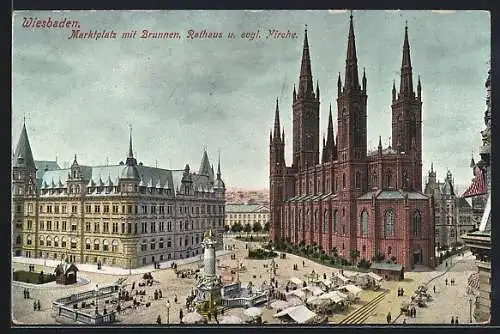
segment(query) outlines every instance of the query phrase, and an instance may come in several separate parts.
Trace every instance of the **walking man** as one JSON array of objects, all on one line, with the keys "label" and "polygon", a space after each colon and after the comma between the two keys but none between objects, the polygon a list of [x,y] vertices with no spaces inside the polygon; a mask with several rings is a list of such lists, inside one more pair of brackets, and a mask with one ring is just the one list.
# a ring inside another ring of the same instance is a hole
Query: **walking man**
[{"label": "walking man", "polygon": [[448,279],[446,277],[445,282],[446,287],[448,284]]},{"label": "walking man", "polygon": [[40,311],[41,307],[39,298],[37,301],[37,310]]},{"label": "walking man", "polygon": [[159,314],[156,321],[157,324],[161,324],[161,317]]},{"label": "walking man", "polygon": [[458,315],[455,319],[455,325],[458,325]]},{"label": "walking man", "polygon": [[433,288],[433,292],[436,293],[436,288],[434,284]]},{"label": "walking man", "polygon": [[390,311],[387,315],[387,323],[390,324],[391,322],[391,315]]},{"label": "walking man", "polygon": [[451,324],[455,324],[455,321],[453,315],[451,319]]},{"label": "walking man", "polygon": [[33,303],[33,308],[35,312],[37,309],[37,304],[35,300]]}]

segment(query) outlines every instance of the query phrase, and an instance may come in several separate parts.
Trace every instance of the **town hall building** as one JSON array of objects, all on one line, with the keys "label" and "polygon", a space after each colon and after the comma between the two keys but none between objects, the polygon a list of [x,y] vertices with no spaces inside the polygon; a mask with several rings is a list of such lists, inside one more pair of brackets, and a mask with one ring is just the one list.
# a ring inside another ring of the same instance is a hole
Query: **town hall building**
[{"label": "town hall building", "polygon": [[[281,129],[278,101],[276,101],[274,130],[270,133],[270,234],[275,243],[286,241],[296,244],[300,243],[321,245],[329,255],[335,246],[339,255],[345,259],[370,261],[377,255],[385,255],[386,259],[393,258],[407,270],[419,265],[433,267],[435,262],[434,253],[433,198],[422,194],[422,87],[419,77],[415,94],[414,87],[407,26],[405,28],[399,92],[393,83],[392,90],[392,144],[383,148],[380,137],[378,147],[375,151],[367,151],[367,77],[363,70],[361,83],[359,79],[353,19],[351,14],[348,37],[345,75],[343,84],[339,73],[337,84],[337,133],[334,134],[332,112],[330,106],[327,135],[323,140],[321,160],[319,119],[320,115],[320,92],[318,84],[314,90],[307,30],[305,34],[298,89],[293,89],[293,152],[291,166],[287,166],[285,159],[285,131]],[[355,259],[350,255],[358,251],[360,255]]]}]

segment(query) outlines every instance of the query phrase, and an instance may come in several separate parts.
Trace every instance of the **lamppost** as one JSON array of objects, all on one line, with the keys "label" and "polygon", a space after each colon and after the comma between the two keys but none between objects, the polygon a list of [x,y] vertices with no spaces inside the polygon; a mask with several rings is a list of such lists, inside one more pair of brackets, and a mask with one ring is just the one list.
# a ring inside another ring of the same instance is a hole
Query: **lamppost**
[{"label": "lamppost", "polygon": [[469,310],[470,314],[468,315],[470,315],[469,322],[472,323],[472,312],[473,304],[475,300],[475,296],[472,294],[470,294],[469,297]]},{"label": "lamppost", "polygon": [[129,258],[129,277],[131,274],[131,265],[132,259]]},{"label": "lamppost", "polygon": [[95,292],[96,290],[95,298],[96,296],[95,301],[95,312],[97,316],[98,314],[98,295],[99,293],[98,284],[96,284],[96,287]]},{"label": "lamppost", "polygon": [[167,324],[169,324],[169,316],[170,304],[169,300],[167,300]]}]

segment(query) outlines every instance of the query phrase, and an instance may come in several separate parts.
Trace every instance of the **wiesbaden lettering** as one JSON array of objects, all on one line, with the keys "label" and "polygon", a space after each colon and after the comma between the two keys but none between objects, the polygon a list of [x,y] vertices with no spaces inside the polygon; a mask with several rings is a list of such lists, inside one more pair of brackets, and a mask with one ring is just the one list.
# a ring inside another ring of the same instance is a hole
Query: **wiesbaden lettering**
[{"label": "wiesbaden lettering", "polygon": [[70,20],[66,18],[59,20],[53,20],[50,16],[46,19],[40,19],[36,17],[35,18],[31,17],[24,17],[22,25],[25,28],[32,28],[30,29],[37,28],[80,28],[79,21]]},{"label": "wiesbaden lettering", "polygon": [[116,39],[117,32],[113,31],[114,30],[110,31],[104,30],[100,31],[94,30],[84,32],[79,30],[72,30],[72,32],[68,39],[96,39],[94,40],[103,39]]}]

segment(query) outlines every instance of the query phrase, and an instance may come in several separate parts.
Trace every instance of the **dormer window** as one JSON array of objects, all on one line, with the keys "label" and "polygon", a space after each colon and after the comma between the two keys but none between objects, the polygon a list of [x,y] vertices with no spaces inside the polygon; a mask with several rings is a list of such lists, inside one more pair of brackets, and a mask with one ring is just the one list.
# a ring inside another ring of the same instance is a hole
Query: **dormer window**
[{"label": "dormer window", "polygon": [[76,178],[77,176],[77,172],[75,169],[73,172],[73,178]]},{"label": "dormer window", "polygon": [[23,164],[24,160],[23,157],[19,156],[17,159],[18,164]]}]

